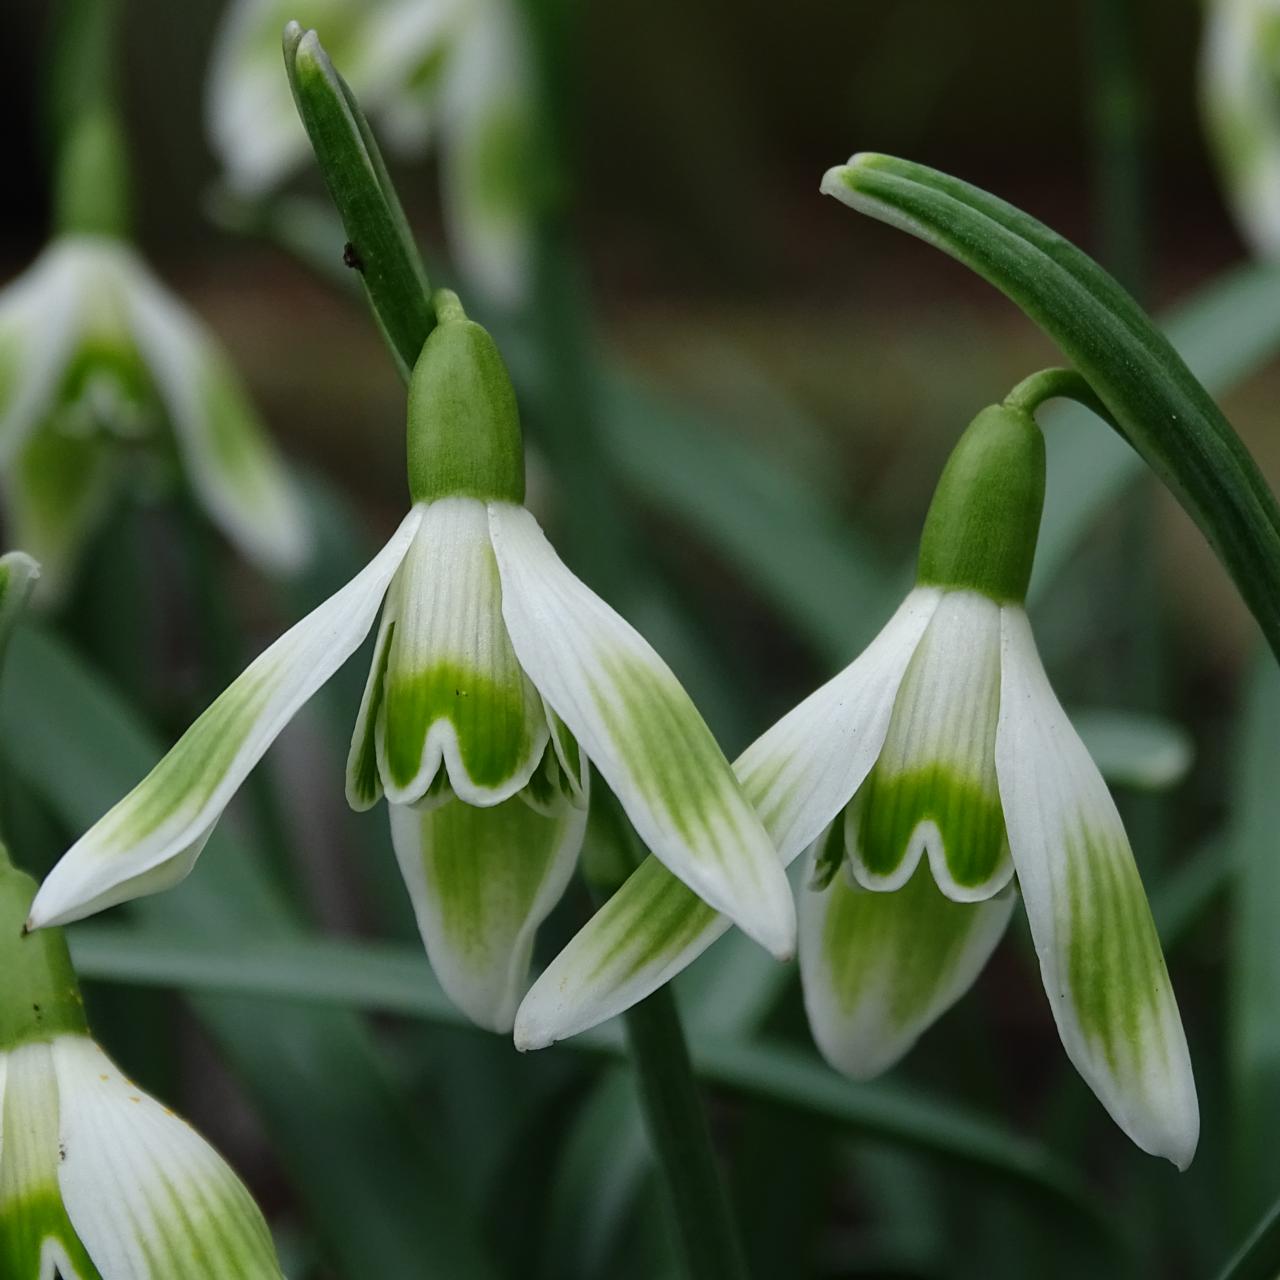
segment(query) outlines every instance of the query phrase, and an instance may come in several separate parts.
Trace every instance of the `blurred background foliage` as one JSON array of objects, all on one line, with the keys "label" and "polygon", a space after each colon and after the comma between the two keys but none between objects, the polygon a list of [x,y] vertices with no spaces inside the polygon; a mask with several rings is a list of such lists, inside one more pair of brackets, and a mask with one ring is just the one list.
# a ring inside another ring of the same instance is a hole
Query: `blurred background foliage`
[{"label": "blurred background foliage", "polygon": [[[564,298],[510,337],[532,447],[531,495],[578,569],[607,591],[670,659],[732,755],[871,638],[907,579],[922,512],[949,447],[970,417],[1055,353],[1009,305],[958,266],[817,196],[820,173],[858,148],[906,154],[999,192],[1129,275],[1157,315],[1183,305],[1176,333],[1271,478],[1280,477],[1274,403],[1280,380],[1280,278],[1244,264],[1202,137],[1194,96],[1202,11],[1192,2],[1132,7],[1142,135],[1132,244],[1107,219],[1116,95],[1105,88],[1107,1],[1025,5],[1002,0],[752,4],[625,0],[576,8],[567,76],[572,260]],[[1050,421],[1050,499],[1032,606],[1050,675],[1111,766],[1187,1023],[1205,1123],[1198,1161],[1185,1176],[1136,1152],[1112,1125],[1062,1056],[1021,924],[977,985],[884,1083],[855,1087],[821,1066],[805,1032],[796,977],[731,936],[681,979],[680,996],[756,1277],[1212,1276],[1280,1192],[1280,949],[1276,945],[1280,684],[1226,578],[1183,515],[1085,413]],[[382,1276],[678,1276],[671,1230],[615,1028],[531,1057],[459,1023],[421,959],[381,815],[346,812],[340,773],[365,667],[357,658],[282,738],[183,889],[73,932],[101,1037],[141,1082],[176,1103],[231,1156],[265,1206],[293,1280]],[[218,330],[307,488],[321,552],[304,576],[273,584],[246,568],[181,504],[123,509],[97,537],[72,598],[17,643],[0,719],[0,800],[10,843],[38,871],[130,784],[249,655],[357,568],[403,507],[403,388],[359,297],[266,241],[218,226],[217,167],[204,139],[203,82],[220,3],[127,0],[121,57],[139,240],[164,277]],[[5,10],[6,200],[0,230],[0,275],[17,275],[48,235],[48,5],[14,0]],[[451,276],[434,161],[392,165],[435,284]],[[633,552],[625,581],[610,582],[592,535],[602,508]],[[543,934],[549,952],[590,910],[575,888]],[[309,166],[289,189],[323,196]]]}]

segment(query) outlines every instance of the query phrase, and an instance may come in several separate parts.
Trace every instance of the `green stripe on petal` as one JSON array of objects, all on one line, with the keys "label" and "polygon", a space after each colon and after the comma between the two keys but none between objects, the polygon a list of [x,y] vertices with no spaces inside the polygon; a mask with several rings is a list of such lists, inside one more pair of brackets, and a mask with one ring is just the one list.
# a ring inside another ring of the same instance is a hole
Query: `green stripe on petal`
[{"label": "green stripe on petal", "polygon": [[549,732],[538,693],[518,662],[502,616],[501,590],[484,504],[469,497],[445,497],[422,508],[425,516],[396,581],[396,623],[388,654],[380,734],[380,769],[388,799],[397,804],[416,803],[425,793],[443,763],[454,793],[469,803],[490,806],[521,791],[542,758]]},{"label": "green stripe on petal", "polygon": [[213,519],[247,556],[269,570],[295,570],[307,558],[308,534],[302,508],[284,463],[260,424],[239,380],[212,334],[131,255],[127,263],[126,296],[134,338],[165,407],[191,486]]},{"label": "green stripe on petal", "polygon": [[1011,889],[980,903],[956,903],[940,893],[928,868],[919,865],[905,885],[895,893],[870,892],[838,873],[823,890],[803,890],[800,905],[800,961],[806,1008],[814,1038],[824,1056],[836,1069],[856,1079],[868,1079],[891,1067],[912,1047],[919,1035],[968,990],[994,950],[1010,918],[1015,898]]},{"label": "green stripe on petal", "polygon": [[49,1280],[58,1266],[65,1280],[102,1280],[69,1220],[57,1181],[59,1161],[59,1094],[49,1044],[34,1042],[4,1055],[0,1062],[0,1092],[3,1096],[0,1118],[0,1274],[8,1280]]},{"label": "green stripe on petal", "polygon": [[106,1277],[158,1280],[200,1276],[202,1280],[270,1280],[281,1275],[268,1228],[247,1190],[219,1155],[189,1125],[132,1084],[88,1037],[69,1036],[56,1039],[50,1047],[61,1106],[58,1138],[63,1158],[54,1164],[65,1210],[81,1241]]},{"label": "green stripe on petal", "polygon": [[130,898],[171,886],[185,876],[236,789],[295,713],[359,646],[369,630],[390,581],[413,538],[421,514],[413,510],[381,552],[361,573],[273,644],[207,709],[149,775],[70,848],[45,881],[32,907],[31,927],[66,923]]},{"label": "green stripe on petal", "polygon": [[559,900],[575,867],[585,828],[587,809],[560,797],[548,814],[517,795],[493,807],[477,808],[455,799],[431,807],[390,806],[392,839],[431,964],[446,993],[476,1024],[504,1034],[511,1030],[518,1005],[528,985],[528,970],[537,928]]},{"label": "green stripe on petal", "polygon": [[1000,606],[976,592],[956,591],[944,593],[903,678],[882,752],[848,815],[847,841],[853,873],[867,889],[897,890],[912,877],[920,857],[927,852],[936,882],[945,894],[957,901],[979,901],[995,894],[1008,883],[1013,872],[996,780],[994,747],[1000,702]]},{"label": "green stripe on petal", "polygon": [[704,900],[729,914],[744,931],[781,957],[794,948],[794,904],[776,852],[702,718],[667,666],[640,635],[564,566],[527,510],[507,504],[490,503],[490,526],[501,575],[503,614],[522,665],[616,795],[645,845]]},{"label": "green stripe on petal", "polygon": [[[899,683],[940,596],[930,588],[913,591],[877,638],[857,660],[786,715],[748,749],[733,766],[748,799],[759,812],[785,866],[817,838],[844,807],[865,778],[881,748]],[[730,928],[729,919],[713,910],[651,855],[577,934],[536,981],[517,1014],[515,1040],[520,1049],[538,1049],[589,1028],[629,1008],[685,968]]]},{"label": "green stripe on petal", "polygon": [[1186,1167],[1194,1154],[1199,1132],[1198,1106],[1189,1055],[1176,1002],[1141,882],[1117,810],[1100,775],[1049,686],[1024,611],[1007,606],[1002,617],[1002,694],[996,760],[1010,843],[1047,994],[1067,1053],[1114,1119],[1142,1149]]}]

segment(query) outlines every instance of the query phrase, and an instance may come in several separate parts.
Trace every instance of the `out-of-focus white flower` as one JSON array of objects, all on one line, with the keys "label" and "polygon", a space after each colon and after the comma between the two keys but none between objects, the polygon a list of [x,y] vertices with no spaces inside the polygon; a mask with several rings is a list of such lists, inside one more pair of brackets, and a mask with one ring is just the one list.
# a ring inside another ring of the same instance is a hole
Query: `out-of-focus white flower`
[{"label": "out-of-focus white flower", "polygon": [[43,564],[47,584],[64,585],[85,542],[117,490],[130,483],[137,449],[175,455],[198,502],[245,554],[270,570],[296,568],[307,550],[301,509],[283,464],[260,424],[221,348],[199,319],[165,289],[128,244],[111,236],[79,233],[58,235],[24,274],[0,292],[0,490],[10,541],[27,549]]},{"label": "out-of-focus white flower", "polygon": [[1201,100],[1207,130],[1230,205],[1245,240],[1259,256],[1280,258],[1280,2],[1276,0],[1210,0],[1206,7],[1206,24],[1201,62]]},{"label": "out-of-focus white flower", "polygon": [[529,228],[533,198],[531,151],[531,73],[524,25],[513,0],[234,0],[219,32],[209,73],[206,102],[208,130],[231,189],[250,198],[274,190],[310,152],[281,67],[280,34],[290,19],[316,30],[333,62],[392,148],[404,154],[421,155],[438,137],[445,213],[451,245],[469,284],[494,304],[511,307],[526,295],[529,272]]}]

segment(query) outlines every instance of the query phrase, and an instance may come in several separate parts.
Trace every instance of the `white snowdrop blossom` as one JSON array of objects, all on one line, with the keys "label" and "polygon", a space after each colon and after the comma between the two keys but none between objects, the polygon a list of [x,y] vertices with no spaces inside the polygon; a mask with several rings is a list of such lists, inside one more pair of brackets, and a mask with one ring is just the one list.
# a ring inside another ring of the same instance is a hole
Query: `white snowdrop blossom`
[{"label": "white snowdrop blossom", "polygon": [[0,964],[6,977],[0,991],[0,1274],[11,1280],[163,1280],[198,1275],[214,1280],[280,1280],[281,1272],[267,1225],[251,1196],[222,1158],[184,1121],[132,1084],[88,1035],[74,972],[60,930],[24,936],[20,930],[35,886],[31,879],[13,868],[0,845]]},{"label": "white snowdrop blossom", "polygon": [[75,920],[126,899],[168,888],[187,875],[232,794],[295,712],[359,646],[382,609],[373,661],[351,744],[346,795],[357,809],[388,800],[395,848],[432,965],[449,995],[479,1024],[508,1031],[525,988],[534,933],[566,887],[584,837],[591,763],[619,800],[643,841],[681,881],[780,957],[794,952],[795,906],[776,852],[704,722],[671,671],[638,633],[566,568],[523,503],[523,456],[514,393],[500,355],[486,331],[465,318],[452,295],[436,295],[439,323],[424,347],[409,389],[409,473],[413,507],[391,539],[358,576],[267,649],[205,712],[150,774],[72,847],[46,879],[31,910],[32,927]]},{"label": "white snowdrop blossom", "polygon": [[271,570],[296,568],[306,554],[305,523],[283,463],[263,431],[228,360],[207,328],[159,283],[130,245],[108,234],[68,233],[57,236],[25,273],[0,292],[0,495],[10,540],[37,556],[52,587],[65,586],[78,554],[115,495],[136,475],[138,450],[175,455],[193,493],[216,524],[250,559]]},{"label": "white snowdrop blossom", "polygon": [[[1047,681],[1023,606],[1043,501],[1044,455],[1040,431],[1028,413],[1002,406],[983,411],[962,437],[939,484],[922,539],[917,584],[867,651],[764,734],[735,764],[735,771],[786,864],[806,852],[811,879],[800,906],[800,959],[806,1007],[816,1043],[837,1070],[865,1079],[891,1066],[972,984],[1006,928],[1018,890],[1024,900],[1045,990],[1067,1054],[1116,1121],[1140,1147],[1186,1168],[1198,1144],[1198,1107],[1187,1045],[1148,903],[1114,801]],[[649,858],[537,979],[516,1015],[517,1046],[539,1048],[622,1011],[679,972],[727,929],[729,924]]]}]

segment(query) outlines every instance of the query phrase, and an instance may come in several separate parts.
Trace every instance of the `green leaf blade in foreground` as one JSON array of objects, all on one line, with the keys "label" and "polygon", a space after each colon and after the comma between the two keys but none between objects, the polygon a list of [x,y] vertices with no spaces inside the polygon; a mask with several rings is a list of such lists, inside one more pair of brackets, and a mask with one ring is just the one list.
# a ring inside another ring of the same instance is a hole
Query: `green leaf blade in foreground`
[{"label": "green leaf blade in foreground", "polygon": [[[474,1030],[464,1015],[443,995],[418,947],[297,936],[259,941],[237,938],[230,947],[216,941],[169,934],[149,925],[139,929],[93,925],[76,927],[69,935],[76,965],[85,976],[155,987],[175,987],[194,995],[257,998],[270,1011],[287,1007],[286,1002],[348,1006]],[[1072,1169],[1048,1149],[983,1116],[926,1095],[886,1083],[852,1084],[826,1067],[810,1052],[767,1041],[748,1043],[739,1036],[718,1032],[691,1037],[690,1050],[697,1074],[705,1081],[744,1096],[769,1100],[827,1123],[963,1165],[1072,1208],[1107,1235],[1112,1234],[1112,1221]],[[563,1041],[556,1051],[620,1058],[625,1052],[621,1023],[614,1021]]]},{"label": "green leaf blade in foreground", "polygon": [[316,34],[291,21],[283,36],[284,59],[298,112],[305,127],[329,192],[340,214],[348,242],[345,262],[358,272],[381,329],[405,379],[435,323],[427,278],[398,198],[370,128],[355,99],[330,60]]},{"label": "green leaf blade in foreground", "polygon": [[1221,558],[1276,654],[1280,657],[1280,508],[1249,453],[1205,389],[1136,302],[1090,258],[1043,224],[984,191],[921,165],[881,155],[863,154],[827,173],[821,189],[860,211],[915,235],[965,264],[1011,299],[1055,341],[1102,400],[1122,434],[1182,503]]}]

